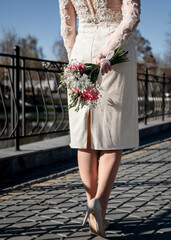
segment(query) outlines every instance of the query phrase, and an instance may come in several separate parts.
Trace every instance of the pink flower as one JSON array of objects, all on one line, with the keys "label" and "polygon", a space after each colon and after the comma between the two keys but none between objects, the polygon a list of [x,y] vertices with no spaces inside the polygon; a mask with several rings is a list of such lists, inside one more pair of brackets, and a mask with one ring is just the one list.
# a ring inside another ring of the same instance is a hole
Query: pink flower
[{"label": "pink flower", "polygon": [[78,69],[78,65],[74,64],[73,64],[71,65],[70,66],[70,70],[77,69]]},{"label": "pink flower", "polygon": [[79,64],[78,67],[79,70],[82,70],[86,68],[87,67],[83,64]]},{"label": "pink flower", "polygon": [[87,89],[81,94],[83,98],[85,98],[87,100],[93,101],[98,99],[99,92],[95,90],[92,88],[91,89]]},{"label": "pink flower", "polygon": [[79,92],[77,88],[71,88],[72,91],[77,94]]},{"label": "pink flower", "polygon": [[77,70],[82,70],[86,68],[86,66],[85,65],[80,63],[79,65],[75,64],[70,65],[70,70],[76,69]]}]

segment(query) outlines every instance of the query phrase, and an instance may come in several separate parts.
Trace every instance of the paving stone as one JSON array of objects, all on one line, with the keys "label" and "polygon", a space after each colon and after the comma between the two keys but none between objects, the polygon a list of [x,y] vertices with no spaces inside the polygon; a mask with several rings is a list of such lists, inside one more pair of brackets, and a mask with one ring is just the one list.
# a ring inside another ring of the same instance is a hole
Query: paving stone
[{"label": "paving stone", "polygon": [[43,204],[50,205],[57,205],[58,204],[66,201],[66,199],[63,199],[63,200],[60,198],[54,198],[52,199],[47,199],[46,202],[45,200]]},{"label": "paving stone", "polygon": [[46,234],[47,232],[47,230],[41,228],[36,226],[32,227],[31,227],[27,229],[28,230],[22,233],[23,237],[24,235],[32,237],[35,239],[37,239],[37,237],[43,234]]},{"label": "paving stone", "polygon": [[67,209],[73,208],[79,204],[77,203],[72,202],[66,201],[68,202],[65,202],[58,204],[58,208]]},{"label": "paving stone", "polygon": [[74,211],[80,213],[84,213],[86,209],[85,206],[78,205],[74,207]]},{"label": "paving stone", "polygon": [[72,229],[65,228],[61,227],[63,228],[58,228],[54,230],[51,231],[51,233],[57,235],[55,236],[61,238],[61,237],[65,239],[66,237],[68,240],[68,236],[72,234],[73,230],[72,232]]},{"label": "paving stone", "polygon": [[[160,208],[160,206],[155,204],[151,201],[152,202],[148,202],[143,206],[142,207],[147,207],[152,210],[159,210]],[[141,207],[139,208],[141,209]]]},{"label": "paving stone", "polygon": [[15,217],[11,216],[10,217],[1,219],[0,222],[0,224],[12,224],[22,220],[24,218],[19,217]]},{"label": "paving stone", "polygon": [[127,203],[129,206],[138,207],[142,206],[146,203],[142,200],[137,200],[135,197],[135,199],[130,201]]},{"label": "paving stone", "polygon": [[44,229],[46,229],[47,231],[51,231],[51,230],[59,228],[61,224],[57,223],[54,221],[45,221],[40,223],[36,226]]},{"label": "paving stone", "polygon": [[87,240],[92,239],[92,236],[89,232],[87,228],[86,230],[84,230],[78,231],[74,233],[67,237],[68,240],[72,240],[70,239],[74,240],[76,239],[79,240]]},{"label": "paving stone", "polygon": [[131,216],[145,219],[152,215],[154,213],[152,212],[148,212],[138,211],[138,210],[134,212],[129,215]]},{"label": "paving stone", "polygon": [[[62,203],[69,200],[71,198],[71,194],[69,198],[65,195],[61,194],[63,195],[59,195],[53,198],[55,199],[52,200],[51,198],[51,201],[56,201],[59,203]],[[44,201],[45,204],[48,200],[45,200],[47,201]]]},{"label": "paving stone", "polygon": [[26,207],[24,206],[19,206],[13,205],[15,206],[11,206],[4,209],[9,212],[13,212],[20,211],[26,209]]},{"label": "paving stone", "polygon": [[42,212],[40,211],[44,210],[49,208],[47,206],[37,205],[32,206],[32,205],[28,207],[27,210],[37,212]]},{"label": "paving stone", "polygon": [[15,205],[16,205],[22,201],[20,200],[16,200],[13,198],[14,199],[7,200],[1,203],[0,208],[0,209],[4,209],[4,207]]},{"label": "paving stone", "polygon": [[69,221],[71,222],[66,223],[68,224],[62,225],[54,230],[52,231],[51,232],[51,233],[56,234],[62,237],[67,237],[68,239],[68,235],[69,236],[74,232],[78,231],[78,230],[82,229],[82,226],[81,225],[77,223],[72,221],[73,222]]},{"label": "paving stone", "polygon": [[9,238],[9,237],[13,237],[13,235],[9,233],[0,232],[0,240],[3,240],[1,239],[5,240]]},{"label": "paving stone", "polygon": [[123,212],[121,211],[130,213],[136,210],[137,208],[137,207],[130,205],[128,204],[130,203],[126,203],[126,204],[121,205],[119,208],[120,211]]},{"label": "paving stone", "polygon": [[56,217],[52,217],[50,220],[50,221],[55,222],[59,224],[63,224],[69,221],[68,220],[68,219],[63,217],[55,216]]},{"label": "paving stone", "polygon": [[85,214],[81,215],[79,217],[72,219],[72,222],[75,222],[80,224],[80,227],[82,225],[85,215]]},{"label": "paving stone", "polygon": [[24,206],[35,205],[39,203],[39,200],[35,200],[34,198],[34,200],[30,199],[28,200],[23,201],[19,204],[17,205]]},{"label": "paving stone", "polygon": [[117,214],[114,210],[114,212],[109,212],[107,215],[108,218],[112,219],[116,222],[117,221],[119,221],[128,215],[128,213],[117,212]]},{"label": "paving stone", "polygon": [[35,215],[33,216],[32,216],[26,219],[27,221],[31,221],[40,222],[45,221],[45,218],[43,216]]},{"label": "paving stone", "polygon": [[56,213],[51,211],[51,209],[49,209],[44,211],[43,211],[39,213],[39,217],[40,216],[47,218],[51,218],[56,215]]},{"label": "paving stone", "polygon": [[8,233],[14,235],[12,236],[17,235],[21,233],[24,232],[25,229],[23,228],[16,228],[14,225],[14,227],[11,225],[7,227],[4,229],[5,234],[6,233]]},{"label": "paving stone", "polygon": [[18,228],[25,228],[23,229],[35,226],[39,223],[35,222],[33,222],[25,220],[21,221],[15,224],[11,225],[11,227]]},{"label": "paving stone", "polygon": [[75,218],[81,215],[80,213],[73,212],[69,211],[67,211],[58,215],[60,217],[69,218],[67,219]]},{"label": "paving stone", "polygon": [[16,212],[11,214],[9,217],[16,217],[25,218],[36,214],[35,213],[34,211],[23,210],[25,211],[21,211],[17,212],[16,210]]},{"label": "paving stone", "polygon": [[41,236],[36,238],[38,240],[60,240],[60,237],[57,237],[56,234],[48,233],[49,234],[45,234]]},{"label": "paving stone", "polygon": [[1,203],[0,202],[1,206],[0,204],[0,209],[1,211],[8,206],[4,203],[7,201],[5,201]]},{"label": "paving stone", "polygon": [[[117,240],[122,238],[124,235],[123,233],[118,233],[114,231],[107,231],[106,234],[106,238],[109,239],[117,239]],[[97,237],[93,239],[97,239],[96,240],[98,239],[101,240],[103,239],[99,237]]]},{"label": "paving stone", "polygon": [[11,212],[3,211],[1,212],[0,213],[0,220],[1,222],[1,218],[7,217],[7,216],[11,215]]},{"label": "paving stone", "polygon": [[139,226],[143,221],[143,219],[137,218],[129,215],[124,218],[118,221],[118,223],[114,226],[114,230],[119,230],[125,233],[129,233],[136,232],[137,228],[137,226]]},{"label": "paving stone", "polygon": [[33,239],[27,236],[19,236],[15,237],[9,238],[9,240],[29,240]]},{"label": "paving stone", "polygon": [[25,194],[25,196],[31,196],[29,197],[40,195],[42,194],[42,191],[38,191],[34,190],[33,192],[32,188],[30,191]]},{"label": "paving stone", "polygon": [[9,227],[11,223],[5,223],[1,222],[0,225],[0,230],[6,228],[8,225]]},{"label": "paving stone", "polygon": [[26,194],[18,196],[12,198],[13,201],[17,201],[21,202],[21,201],[30,199],[32,196],[29,196],[29,192],[28,194]]}]

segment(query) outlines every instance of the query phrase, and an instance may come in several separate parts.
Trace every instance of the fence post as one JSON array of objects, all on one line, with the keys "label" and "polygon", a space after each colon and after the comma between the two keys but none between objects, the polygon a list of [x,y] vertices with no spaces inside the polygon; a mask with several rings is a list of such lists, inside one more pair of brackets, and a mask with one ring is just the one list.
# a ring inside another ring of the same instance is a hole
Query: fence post
[{"label": "fence post", "polygon": [[162,121],[164,121],[165,113],[165,73],[163,73],[163,81],[162,94]]},{"label": "fence post", "polygon": [[145,97],[144,95],[145,99],[145,125],[147,125],[148,113],[148,69],[146,69],[145,74]]},{"label": "fence post", "polygon": [[19,91],[20,75],[20,68],[19,70],[20,64],[20,58],[19,60],[20,54],[20,48],[19,46],[15,46],[14,49],[16,57],[15,66],[15,79],[14,84],[15,94],[16,106],[15,123],[16,128],[15,131],[15,148],[18,152],[20,146],[19,145],[19,117],[20,113],[19,108],[20,108],[19,103]]}]

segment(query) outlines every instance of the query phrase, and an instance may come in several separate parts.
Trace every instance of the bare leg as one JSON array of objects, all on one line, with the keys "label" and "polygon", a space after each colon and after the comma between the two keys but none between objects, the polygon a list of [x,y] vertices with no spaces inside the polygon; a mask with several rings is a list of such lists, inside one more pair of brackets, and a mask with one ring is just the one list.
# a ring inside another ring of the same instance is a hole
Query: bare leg
[{"label": "bare leg", "polygon": [[87,197],[87,201],[95,197],[97,188],[97,155],[96,151],[92,150],[78,150],[78,162],[79,170],[82,181],[85,188]]},{"label": "bare leg", "polygon": [[88,126],[87,145],[87,149],[78,149],[78,164],[81,178],[85,188],[88,201],[93,198],[95,197],[97,188],[97,181],[98,171],[98,167],[97,163],[98,163],[97,159],[98,155],[98,151],[96,150],[91,149],[91,140],[90,121],[90,111],[89,113],[88,122]]},{"label": "bare leg", "polygon": [[122,150],[102,150],[101,153],[99,163],[99,170],[98,185],[97,192],[95,198],[99,198],[101,203],[102,209],[103,220],[104,222],[107,206],[109,197],[112,187],[114,183],[115,178],[117,174],[121,159],[122,155]]}]

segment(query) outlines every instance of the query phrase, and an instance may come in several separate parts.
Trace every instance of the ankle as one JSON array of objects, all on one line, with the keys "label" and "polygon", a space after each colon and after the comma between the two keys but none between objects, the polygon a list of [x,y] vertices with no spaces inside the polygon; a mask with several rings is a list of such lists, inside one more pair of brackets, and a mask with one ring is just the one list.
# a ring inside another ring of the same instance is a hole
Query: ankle
[{"label": "ankle", "polygon": [[87,201],[88,203],[91,199],[95,198],[95,195],[93,195],[87,194]]}]

